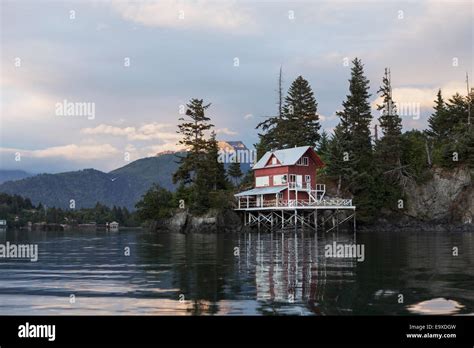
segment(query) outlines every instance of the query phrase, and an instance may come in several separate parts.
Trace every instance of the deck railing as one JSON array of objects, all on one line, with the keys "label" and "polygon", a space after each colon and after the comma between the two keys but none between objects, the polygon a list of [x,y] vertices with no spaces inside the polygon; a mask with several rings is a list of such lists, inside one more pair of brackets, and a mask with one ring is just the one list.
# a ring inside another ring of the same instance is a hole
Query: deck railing
[{"label": "deck railing", "polygon": [[329,198],[316,201],[305,199],[292,200],[278,199],[260,201],[254,200],[249,200],[247,201],[245,197],[240,197],[238,201],[238,209],[261,208],[265,208],[272,207],[276,208],[289,207],[301,207],[324,206],[352,206],[352,199],[333,198]]}]

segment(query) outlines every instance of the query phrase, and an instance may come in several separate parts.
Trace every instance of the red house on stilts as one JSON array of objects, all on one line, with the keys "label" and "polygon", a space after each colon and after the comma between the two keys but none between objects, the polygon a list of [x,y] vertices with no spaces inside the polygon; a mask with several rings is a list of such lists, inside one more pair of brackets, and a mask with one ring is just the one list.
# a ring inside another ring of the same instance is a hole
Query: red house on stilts
[{"label": "red house on stilts", "polygon": [[352,204],[352,199],[345,199],[337,197],[330,198],[325,197],[326,191],[325,184],[317,184],[317,172],[325,165],[311,146],[304,146],[267,152],[253,167],[256,188],[235,194],[238,204],[235,210],[242,211],[244,215],[244,223],[248,226],[263,226],[271,228],[281,228],[303,226],[314,228],[317,232],[319,227],[327,232],[352,219],[354,224],[354,232],[356,227],[355,208]]},{"label": "red house on stilts", "polygon": [[267,152],[253,167],[255,181],[254,184],[254,189],[238,193],[235,196],[239,199],[240,207],[244,206],[248,208],[252,207],[285,206],[295,206],[310,205],[322,199],[325,193],[325,185],[318,184],[316,180],[317,176],[317,171],[325,165],[311,146],[304,146],[292,148]]}]

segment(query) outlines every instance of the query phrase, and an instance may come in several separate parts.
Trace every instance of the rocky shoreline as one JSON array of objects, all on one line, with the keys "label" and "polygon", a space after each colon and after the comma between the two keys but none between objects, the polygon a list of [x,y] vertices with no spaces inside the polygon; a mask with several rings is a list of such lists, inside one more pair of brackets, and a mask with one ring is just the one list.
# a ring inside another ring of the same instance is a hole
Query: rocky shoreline
[{"label": "rocky shoreline", "polygon": [[190,213],[186,210],[182,210],[175,212],[172,217],[165,219],[154,221],[149,227],[151,231],[162,232],[175,232],[187,234],[190,233],[228,233],[241,232],[246,230],[246,226],[244,226],[240,216],[232,210],[212,210],[205,214],[200,216],[196,216]]},{"label": "rocky shoreline", "polygon": [[[241,215],[231,210],[217,211],[211,211],[204,215],[200,216],[195,216],[184,210],[177,212],[170,218],[155,221],[149,225],[149,229],[154,232],[171,232],[188,234],[193,233],[232,233],[247,232],[255,230],[244,226]],[[423,221],[405,215],[396,217],[378,219],[377,222],[370,224],[359,224],[356,231],[378,232],[382,231],[391,232],[417,232],[421,231],[428,232],[474,232],[474,224],[470,223],[450,223],[446,221]],[[351,227],[345,227],[345,229],[352,231]],[[343,226],[340,230],[344,230]]]},{"label": "rocky shoreline", "polygon": [[[408,183],[405,192],[405,201],[406,207],[398,213],[383,211],[373,224],[358,224],[357,231],[414,232],[418,231],[445,232],[474,232],[474,189],[472,184],[473,170],[465,166],[451,170],[439,168],[432,168],[432,177],[427,181],[421,184],[417,184],[413,182]],[[195,216],[184,210],[177,211],[172,217],[154,222],[149,226],[152,231],[169,231],[183,233],[228,233],[245,231],[249,230],[243,223],[242,216],[234,211],[227,208],[227,210],[213,210],[202,216]]]}]

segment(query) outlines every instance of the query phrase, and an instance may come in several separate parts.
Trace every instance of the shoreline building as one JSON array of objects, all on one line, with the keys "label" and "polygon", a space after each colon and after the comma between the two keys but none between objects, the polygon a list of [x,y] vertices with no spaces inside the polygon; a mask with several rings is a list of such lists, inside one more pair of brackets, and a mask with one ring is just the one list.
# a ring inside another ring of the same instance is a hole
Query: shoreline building
[{"label": "shoreline building", "polygon": [[[325,165],[313,148],[309,146],[298,147],[267,152],[252,168],[254,172],[254,188],[246,191],[235,194],[237,201],[237,206],[235,210],[244,212],[244,221],[246,225],[260,227],[261,225],[272,228],[283,228],[291,226],[295,227],[299,225],[311,227],[317,230],[319,225],[325,230],[328,222],[332,222],[332,227],[328,231],[353,218],[355,231],[355,208],[352,204],[352,200],[335,197],[327,197],[326,192],[326,185],[317,183],[317,172]],[[318,220],[318,211],[322,213]]]}]

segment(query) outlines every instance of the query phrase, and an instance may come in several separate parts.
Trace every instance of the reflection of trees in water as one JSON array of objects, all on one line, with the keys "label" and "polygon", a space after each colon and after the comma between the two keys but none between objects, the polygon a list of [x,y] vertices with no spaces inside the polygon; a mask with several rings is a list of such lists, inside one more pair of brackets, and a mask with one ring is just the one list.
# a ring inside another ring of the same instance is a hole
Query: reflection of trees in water
[{"label": "reflection of trees in water", "polygon": [[186,304],[190,314],[214,314],[219,312],[219,306],[218,302],[224,298],[231,298],[240,292],[241,286],[239,279],[229,276],[234,274],[234,259],[233,252],[234,244],[231,236],[216,234],[190,234],[165,233],[161,234],[150,234],[147,238],[149,242],[143,245],[161,245],[168,250],[150,248],[142,254],[149,258],[159,269],[166,265],[169,272],[164,274],[160,272],[157,276],[163,284],[162,288],[174,289],[171,293],[165,294],[167,298],[173,298],[179,302],[181,294],[185,296],[181,298]]}]

